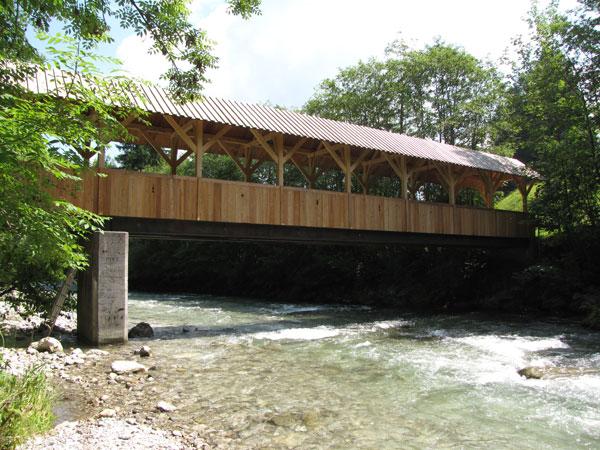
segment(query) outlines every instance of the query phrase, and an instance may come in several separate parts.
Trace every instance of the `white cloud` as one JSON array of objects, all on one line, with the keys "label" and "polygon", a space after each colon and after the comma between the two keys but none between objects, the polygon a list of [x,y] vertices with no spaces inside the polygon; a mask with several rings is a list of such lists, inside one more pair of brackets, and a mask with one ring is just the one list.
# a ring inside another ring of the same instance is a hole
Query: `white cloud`
[{"label": "white cloud", "polygon": [[[335,76],[339,69],[373,56],[381,57],[386,46],[400,35],[403,39],[418,46],[431,43],[435,36],[439,36],[449,43],[461,45],[469,52],[480,58],[488,56],[498,58],[516,35],[528,31],[523,19],[529,7],[527,0],[505,0],[501,2],[489,0],[422,0],[418,2],[403,0],[264,0],[262,6],[263,14],[247,21],[229,14],[223,0],[198,0],[192,4],[197,25],[207,30],[209,37],[217,42],[215,53],[220,59],[219,68],[208,73],[212,82],[206,89],[205,94],[254,103],[266,101],[287,106],[301,106],[312,94],[315,86],[324,78]],[[145,50],[150,45],[131,35],[121,43],[117,55],[133,75],[154,81],[169,67],[160,56],[146,56]],[[571,5],[575,0],[562,0]]]},{"label": "white cloud", "polygon": [[117,58],[121,60],[123,64],[122,69],[129,75],[133,77],[160,84],[159,76],[169,69],[169,63],[162,55],[156,54],[148,55],[148,51],[152,44],[152,42],[149,38],[143,39],[136,35],[131,35],[123,39],[117,50]]}]

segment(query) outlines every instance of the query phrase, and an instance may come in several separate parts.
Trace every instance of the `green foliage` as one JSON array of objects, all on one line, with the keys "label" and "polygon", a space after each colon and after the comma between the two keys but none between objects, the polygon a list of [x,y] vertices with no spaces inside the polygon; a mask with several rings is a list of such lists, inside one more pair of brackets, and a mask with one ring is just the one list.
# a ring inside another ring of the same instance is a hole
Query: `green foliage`
[{"label": "green foliage", "polygon": [[326,79],[318,87],[315,94],[304,106],[304,112],[329,118],[425,138],[435,139],[445,143],[477,149],[489,148],[498,109],[502,106],[503,85],[496,69],[489,63],[481,62],[460,48],[445,43],[438,39],[431,45],[419,50],[411,49],[401,42],[395,42],[388,49],[388,58],[382,62],[372,59],[344,69],[333,79]]},{"label": "green foliage", "polygon": [[[504,85],[496,68],[491,64],[480,61],[460,48],[437,39],[433,44],[417,50],[411,49],[401,42],[395,42],[388,48],[386,60],[382,62],[372,59],[341,70],[335,78],[324,80],[318,87],[314,95],[304,106],[304,112],[333,119],[439,141],[444,143],[476,149],[486,149],[506,154],[505,144],[501,145],[499,137],[506,128],[504,112]],[[372,191],[375,195],[397,196],[401,191],[401,186],[397,179],[378,179]],[[447,201],[447,193],[437,185],[426,182],[421,189],[419,196],[430,201]],[[458,197],[459,204],[482,204],[479,196],[468,191]],[[343,180],[323,180],[335,190],[343,190]],[[360,191],[359,185],[352,190]]]},{"label": "green foliage", "polygon": [[160,161],[160,156],[151,146],[147,146],[131,144],[117,144],[117,147],[120,153],[114,158],[120,167],[126,170],[139,171],[158,165]]},{"label": "green foliage", "polygon": [[[519,212],[523,210],[523,204],[522,197],[520,193],[516,188],[507,195],[496,202],[495,208],[501,210],[517,211]],[[535,198],[537,190],[540,184],[535,184],[528,196],[528,204],[530,204]]]},{"label": "green foliage", "polygon": [[209,242],[166,242],[133,239],[130,244],[129,282],[132,289],[150,291],[187,292],[277,299],[287,301],[377,304],[399,307],[443,309],[448,308],[477,307],[482,292],[488,292],[497,281],[507,278],[520,264],[512,260],[508,264],[503,256],[476,250],[403,247],[399,246],[346,246],[279,244],[249,244]]},{"label": "green foliage", "polygon": [[[199,96],[207,80],[205,74],[208,69],[216,66],[217,58],[212,55],[212,43],[208,38],[205,31],[194,27],[188,19],[191,13],[188,7],[190,0],[117,0],[110,2],[95,0],[85,2],[41,0],[21,2],[23,1],[4,1],[0,9],[0,25],[4,31],[0,39],[0,54],[4,61],[40,63],[43,59],[41,52],[30,42],[31,30],[47,33],[52,25],[61,26],[65,34],[71,37],[85,49],[93,48],[99,42],[112,43],[111,23],[118,22],[120,27],[132,30],[139,36],[152,38],[153,44],[149,52],[162,54],[171,64],[169,71],[164,75],[175,98],[188,101]],[[252,14],[260,14],[260,0],[228,0],[230,12],[248,19]],[[0,73],[0,85],[8,81]]]},{"label": "green foliage", "polygon": [[[35,434],[41,433],[50,429],[53,421],[52,406],[56,397],[44,373],[39,367],[30,369],[22,376],[14,376],[5,372],[4,367],[0,367],[0,449],[13,449]],[[1,359],[0,366],[4,366]]]},{"label": "green foliage", "polygon": [[[598,58],[598,46],[584,47],[574,34],[577,27],[569,25],[567,17],[560,17],[552,7],[543,13],[533,8],[530,22],[534,34],[532,42],[527,44],[520,43],[520,65],[514,77],[511,100],[512,116],[519,131],[515,143],[518,152],[534,162],[534,167],[544,178],[530,209],[538,225],[545,230],[563,232],[574,236],[580,228],[600,226],[600,168],[598,106],[598,93],[595,77],[588,74],[586,58]],[[579,43],[579,54],[572,50]]]},{"label": "green foliage", "polygon": [[[111,141],[127,139],[126,131],[119,122],[131,113],[139,113],[124,92],[137,93],[135,85],[121,78],[99,76],[94,64],[104,62],[114,65],[118,61],[97,56],[94,52],[99,43],[111,43],[110,24],[116,19],[122,27],[153,39],[152,51],[161,53],[173,64],[167,75],[174,97],[184,100],[198,96],[203,84],[205,71],[216,63],[204,31],[194,28],[188,20],[187,0],[168,1],[160,0],[138,2],[131,0],[74,2],[38,1],[4,1],[0,7],[0,25],[4,31],[0,36],[0,268],[0,295],[9,294],[9,300],[27,304],[30,310],[45,310],[67,267],[82,269],[88,264],[82,247],[87,233],[102,226],[103,219],[70,204],[81,171],[89,164],[81,155],[90,155],[102,149]],[[52,87],[61,90],[69,99],[35,95],[23,88],[24,81],[39,68],[67,70],[76,76],[59,80]],[[245,17],[258,12],[259,0],[229,0],[231,12]],[[133,167],[145,167],[153,161],[151,156],[141,161],[124,157],[123,164]],[[70,185],[58,199],[49,194],[61,181]],[[42,50],[34,47],[30,38],[36,34],[46,47]],[[52,37],[47,35],[51,25],[62,28],[62,32]],[[115,111],[111,104],[123,105],[122,109]]]}]

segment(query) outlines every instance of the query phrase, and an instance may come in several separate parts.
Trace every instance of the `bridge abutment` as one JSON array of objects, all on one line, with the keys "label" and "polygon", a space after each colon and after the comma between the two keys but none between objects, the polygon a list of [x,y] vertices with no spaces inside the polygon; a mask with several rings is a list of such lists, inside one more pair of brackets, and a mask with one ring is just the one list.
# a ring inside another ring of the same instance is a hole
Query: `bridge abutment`
[{"label": "bridge abutment", "polygon": [[95,345],[127,343],[127,309],[128,287],[128,232],[120,232],[106,231],[94,233],[89,243],[88,251],[90,256],[90,264],[87,270],[80,275],[78,283],[77,329],[79,338]]}]

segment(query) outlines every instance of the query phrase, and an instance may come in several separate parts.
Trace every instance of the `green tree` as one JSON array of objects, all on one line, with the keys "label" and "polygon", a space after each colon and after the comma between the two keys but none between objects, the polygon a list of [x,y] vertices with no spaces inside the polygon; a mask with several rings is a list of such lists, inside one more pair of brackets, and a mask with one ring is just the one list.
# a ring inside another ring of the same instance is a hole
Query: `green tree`
[{"label": "green tree", "polygon": [[157,166],[160,162],[161,156],[150,146],[146,145],[127,144],[116,144],[119,151],[115,158],[120,167],[126,170],[139,171],[143,171],[147,168]]},{"label": "green tree", "polygon": [[[324,80],[317,88],[315,93],[304,106],[304,112],[329,118],[424,138],[434,139],[444,143],[476,149],[499,150],[506,153],[503,147],[497,147],[499,128],[505,106],[505,87],[497,70],[492,64],[480,61],[460,48],[436,39],[433,44],[420,49],[412,49],[399,40],[388,46],[386,60],[382,62],[372,59],[341,70],[335,78]],[[371,191],[373,194],[396,195],[402,188],[396,179],[382,179],[377,180]],[[432,201],[447,201],[447,193],[439,186],[428,183],[422,188],[421,195]],[[471,204],[478,203],[479,194],[465,193],[458,198],[459,202]],[[343,190],[343,180],[327,177],[321,181],[333,186],[333,190]]]},{"label": "green tree", "polygon": [[[567,18],[558,14],[552,5],[547,11],[532,10],[530,22],[533,32],[533,40],[527,44],[520,43],[520,63],[514,76],[511,102],[514,120],[519,130],[518,140],[515,145],[521,154],[527,154],[544,178],[544,183],[537,191],[531,210],[539,226],[547,230],[564,232],[571,235],[586,227],[596,229],[600,224],[600,186],[598,149],[597,96],[597,85],[587,69],[587,58],[578,57],[574,47],[577,43],[574,33],[575,28]],[[588,46],[581,46],[580,51],[588,51]]]},{"label": "green tree", "polygon": [[458,47],[446,44],[438,38],[433,44],[414,51],[398,40],[387,48],[388,58],[382,62],[372,59],[344,69],[333,79],[326,79],[318,86],[314,95],[304,106],[304,112],[329,118],[425,138],[435,139],[449,144],[478,149],[490,147],[493,124],[496,119],[498,106],[502,104],[503,85],[499,73],[493,65],[482,62]]},{"label": "green tree", "polygon": [[[108,2],[94,0],[85,2],[38,0],[2,2],[0,6],[0,140],[0,283],[0,294],[11,294],[15,301],[26,302],[34,309],[44,309],[53,294],[52,290],[68,266],[81,269],[87,264],[81,241],[89,230],[102,225],[101,218],[73,206],[70,202],[71,189],[56,198],[49,194],[61,181],[75,183],[87,164],[82,154],[89,155],[105,147],[110,141],[126,139],[125,131],[118,120],[133,110],[114,112],[96,92],[111,96],[112,100],[127,106],[127,99],[115,93],[114,83],[121,83],[121,90],[135,92],[135,87],[125,80],[99,77],[94,65],[97,61],[113,64],[118,62],[94,54],[99,43],[112,43],[109,24],[118,21],[120,26],[153,39],[152,51],[162,53],[173,65],[165,75],[174,97],[182,100],[197,97],[202,87],[206,70],[217,64],[204,31],[193,27],[189,21],[188,0],[119,0]],[[75,102],[49,96],[37,96],[23,88],[23,81],[40,67],[64,69],[79,75],[59,85]],[[245,17],[258,12],[259,0],[229,0],[230,12]],[[36,34],[45,42],[45,49],[37,48],[30,37]],[[51,26],[62,28],[62,33],[54,37],[46,36]]]}]

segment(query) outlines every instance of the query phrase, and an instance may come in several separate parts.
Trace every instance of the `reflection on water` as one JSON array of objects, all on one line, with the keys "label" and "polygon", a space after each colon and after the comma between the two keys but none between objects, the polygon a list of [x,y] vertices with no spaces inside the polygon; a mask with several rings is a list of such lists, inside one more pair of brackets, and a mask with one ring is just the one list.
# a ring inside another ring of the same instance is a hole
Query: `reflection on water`
[{"label": "reflection on water", "polygon": [[155,329],[154,360],[169,383],[161,383],[169,392],[160,394],[169,398],[200,427],[228,430],[241,448],[391,448],[598,448],[600,444],[600,376],[590,375],[550,380],[527,380],[516,374],[518,369],[529,365],[600,368],[600,335],[569,324],[514,318],[501,320],[479,315],[427,316],[375,310],[366,307],[277,304],[241,299],[189,296],[130,294],[129,325],[147,320]]}]

